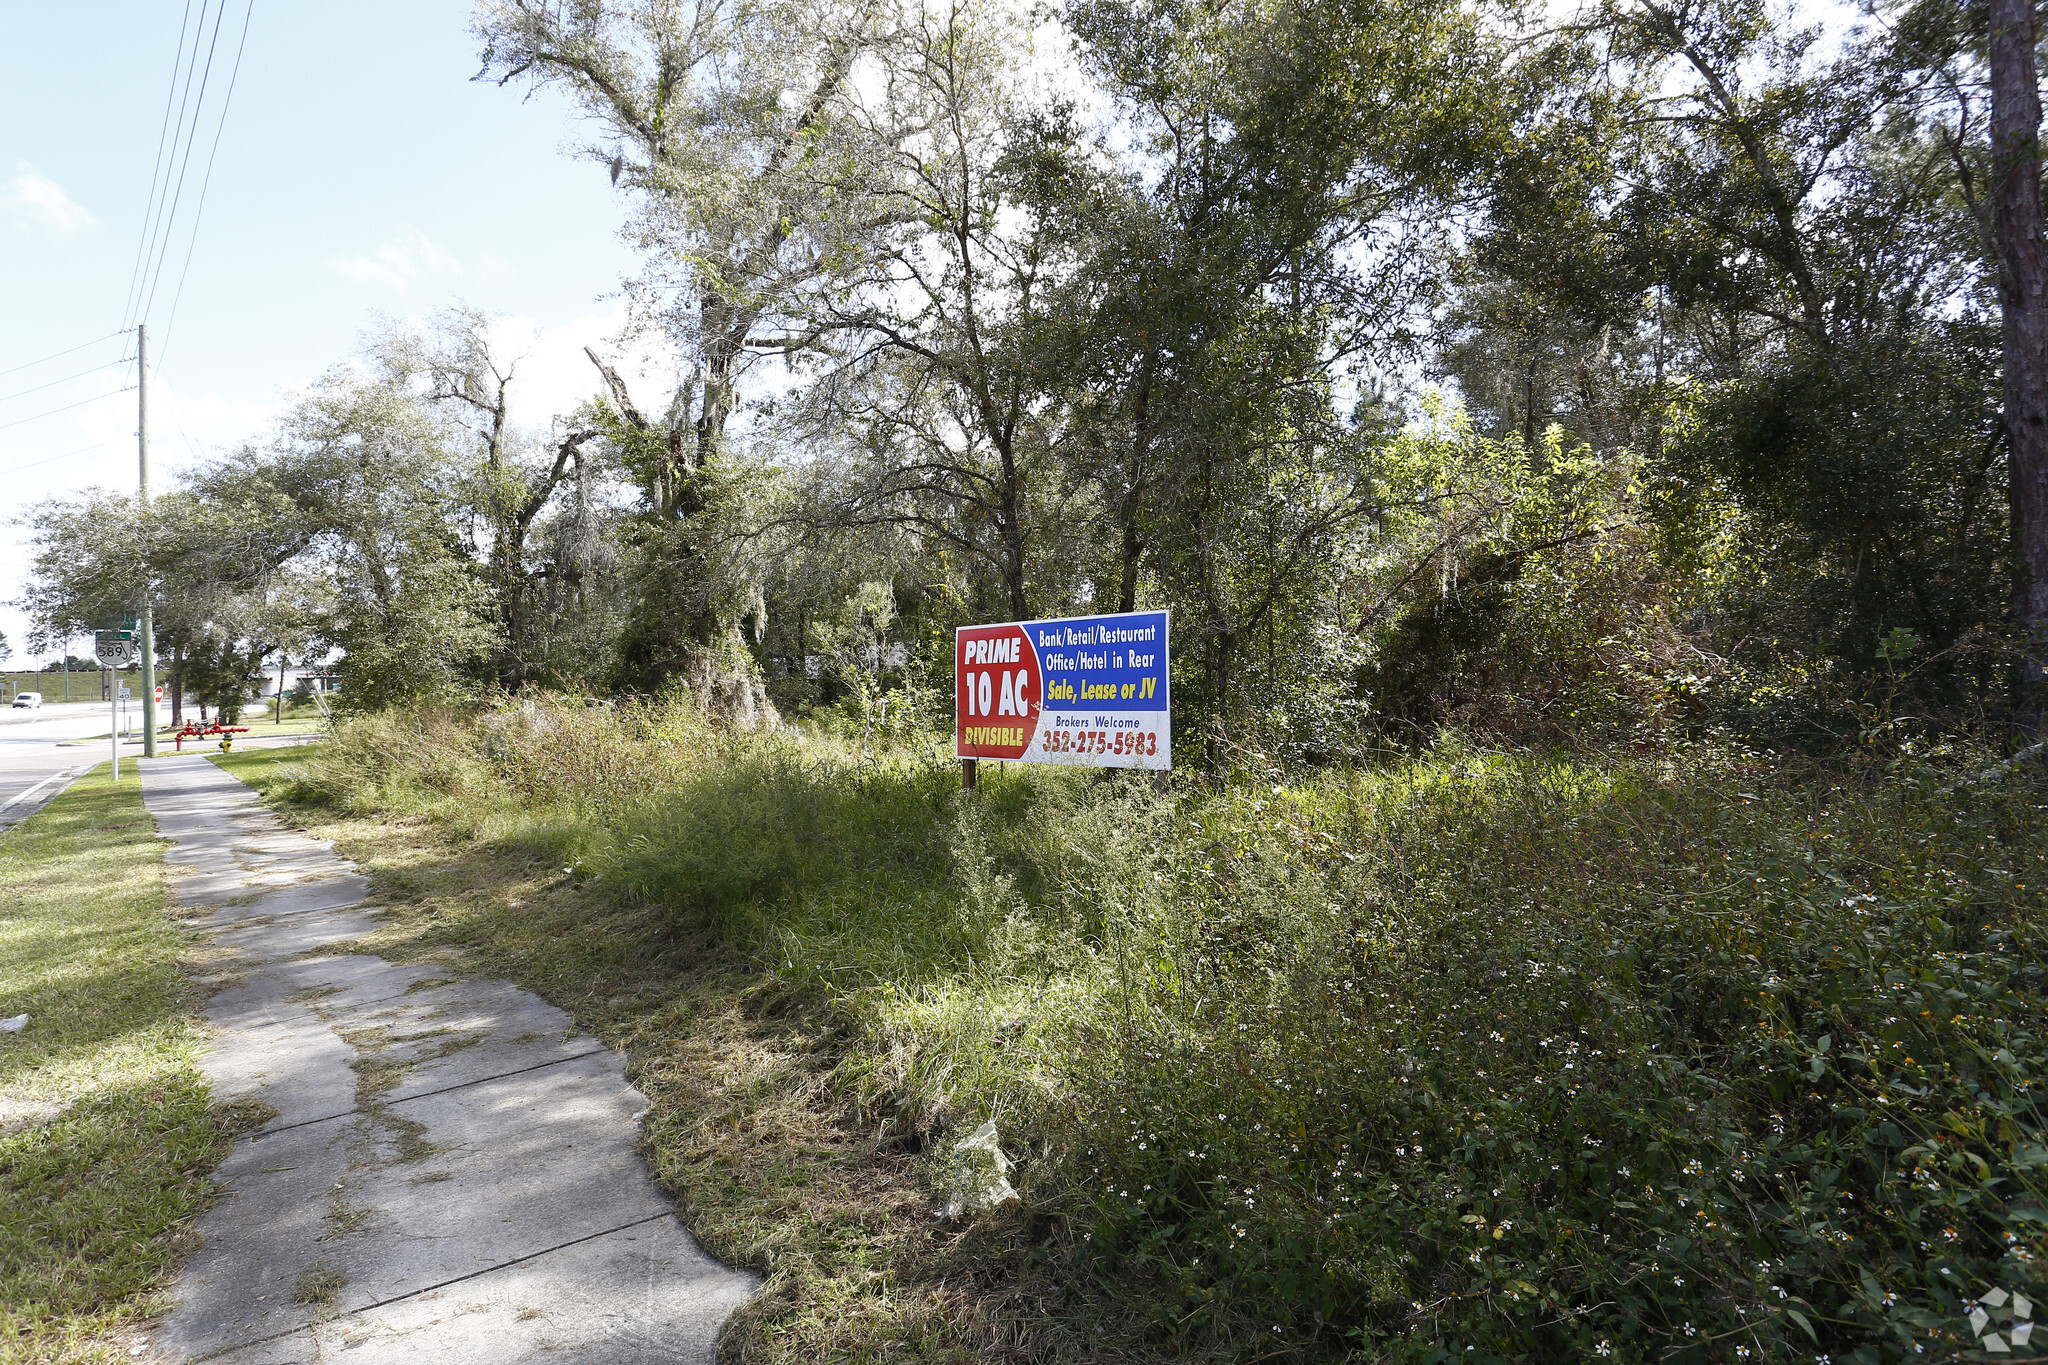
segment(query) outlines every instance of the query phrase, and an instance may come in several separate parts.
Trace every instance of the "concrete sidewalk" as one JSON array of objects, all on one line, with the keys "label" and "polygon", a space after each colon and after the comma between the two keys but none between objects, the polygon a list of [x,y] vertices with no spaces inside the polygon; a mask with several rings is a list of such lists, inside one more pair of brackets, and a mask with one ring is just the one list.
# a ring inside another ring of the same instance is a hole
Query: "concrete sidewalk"
[{"label": "concrete sidewalk", "polygon": [[163,836],[175,840],[176,902],[229,953],[208,1012],[221,1031],[204,1064],[216,1101],[256,1100],[276,1111],[220,1167],[225,1196],[198,1226],[204,1240],[175,1289],[175,1308],[154,1333],[156,1359],[241,1365],[397,1362],[711,1362],[719,1327],[757,1282],[708,1259],[681,1225],[635,1151],[645,1098],[625,1081],[621,1057],[576,1030],[564,1013],[506,982],[463,979],[366,955],[322,953],[370,932],[365,879],[327,847],[281,825],[245,785],[197,755],[143,764],[143,794]]}]

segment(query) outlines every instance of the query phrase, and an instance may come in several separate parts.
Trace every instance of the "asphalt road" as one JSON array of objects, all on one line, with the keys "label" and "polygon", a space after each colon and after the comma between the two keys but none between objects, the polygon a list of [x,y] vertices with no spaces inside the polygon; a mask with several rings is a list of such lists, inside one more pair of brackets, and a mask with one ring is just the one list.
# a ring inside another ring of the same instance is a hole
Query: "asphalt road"
[{"label": "asphalt road", "polygon": [[[106,702],[52,703],[40,709],[0,710],[0,830],[28,817],[67,785],[70,778],[108,757],[109,744],[61,746],[61,742],[108,732],[110,711]],[[139,717],[130,705],[134,740],[123,748],[124,760],[140,752]],[[130,772],[124,761],[124,778]]]}]

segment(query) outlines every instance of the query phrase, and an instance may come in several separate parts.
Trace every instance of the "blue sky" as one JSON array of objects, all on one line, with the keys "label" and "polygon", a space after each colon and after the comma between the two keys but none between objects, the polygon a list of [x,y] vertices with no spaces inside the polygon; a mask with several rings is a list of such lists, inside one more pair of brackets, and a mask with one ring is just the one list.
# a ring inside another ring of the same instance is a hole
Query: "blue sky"
[{"label": "blue sky", "polygon": [[[626,205],[612,194],[603,168],[569,156],[580,129],[566,100],[471,81],[480,64],[460,0],[360,0],[336,7],[257,0],[180,303],[169,312],[245,1],[229,0],[176,228],[149,320],[153,358],[152,449],[157,486],[204,453],[262,431],[288,391],[350,355],[375,314],[425,315],[458,299],[506,315],[530,348],[522,415],[538,422],[595,387],[579,347],[615,332],[621,314],[613,295],[636,261],[616,235]],[[0,520],[10,523],[37,500],[94,485],[133,485],[134,406],[133,365],[71,375],[133,352],[126,338],[107,339],[51,361],[43,358],[120,329],[145,217],[184,0],[10,7],[8,43],[0,47]],[[0,524],[0,598],[15,598],[27,565],[22,527]],[[12,606],[0,606],[0,625],[22,661],[26,621]]]}]

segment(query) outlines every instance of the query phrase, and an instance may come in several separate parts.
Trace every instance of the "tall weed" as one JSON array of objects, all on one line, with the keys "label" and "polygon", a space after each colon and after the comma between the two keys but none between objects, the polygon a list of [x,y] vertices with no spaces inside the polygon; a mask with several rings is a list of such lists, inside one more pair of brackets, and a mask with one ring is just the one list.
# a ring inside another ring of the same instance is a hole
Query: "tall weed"
[{"label": "tall weed", "polygon": [[482,835],[574,848],[583,876],[747,948],[794,998],[834,1016],[846,1041],[842,1083],[908,1128],[932,1136],[995,1117],[1066,1262],[1157,1313],[1159,1335],[1183,1348],[1378,1360],[1904,1360],[1976,1351],[1965,1305],[1995,1287],[2044,1298],[2043,932],[2048,790],[2023,771],[1951,789],[1960,768],[1844,774],[1776,770],[1755,755],[1701,749],[1660,763],[1561,761],[1454,749],[1377,769],[1163,796],[1146,783],[1043,768],[990,771],[972,799],[934,749],[905,744],[880,754],[824,736],[720,734],[677,707],[612,714],[528,706],[478,716],[390,716],[350,722],[303,773],[305,794],[363,807],[431,810]]}]

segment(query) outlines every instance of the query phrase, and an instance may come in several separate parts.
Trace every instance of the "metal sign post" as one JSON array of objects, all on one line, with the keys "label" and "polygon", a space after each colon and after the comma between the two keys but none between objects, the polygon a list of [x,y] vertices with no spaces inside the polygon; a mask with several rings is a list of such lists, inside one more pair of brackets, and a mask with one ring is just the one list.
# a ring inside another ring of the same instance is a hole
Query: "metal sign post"
[{"label": "metal sign post", "polygon": [[118,683],[118,670],[133,662],[137,656],[137,622],[135,616],[129,616],[121,627],[95,631],[95,655],[101,665],[113,672],[108,690],[110,709],[110,740],[113,780],[118,782],[120,774],[119,752],[121,724],[121,703],[128,690]]}]

